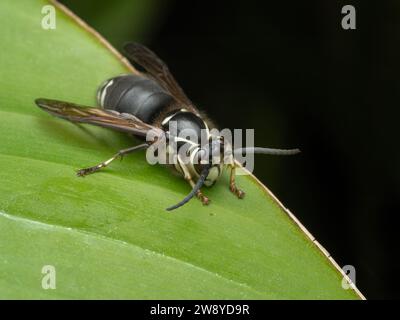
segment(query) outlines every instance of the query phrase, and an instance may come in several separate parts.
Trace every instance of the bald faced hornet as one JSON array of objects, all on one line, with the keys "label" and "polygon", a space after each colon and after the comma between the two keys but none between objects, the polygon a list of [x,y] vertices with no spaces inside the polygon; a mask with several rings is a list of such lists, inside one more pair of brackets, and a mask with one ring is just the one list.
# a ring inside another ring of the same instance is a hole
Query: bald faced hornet
[{"label": "bald faced hornet", "polygon": [[[298,153],[299,149],[292,149],[286,150],[250,147],[231,151],[228,157],[223,156],[231,146],[222,137],[214,136],[210,133],[211,125],[187,97],[170,72],[165,63],[146,47],[137,43],[129,43],[123,47],[128,58],[145,69],[146,73],[121,75],[105,81],[98,90],[97,97],[100,108],[93,108],[62,101],[39,98],[34,101],[38,106],[52,115],[74,122],[85,123],[109,128],[127,133],[145,141],[144,143],[119,151],[111,158],[94,166],[78,170],[77,175],[82,177],[95,172],[107,166],[115,159],[138,150],[145,149],[156,145],[161,141],[165,141],[167,147],[164,152],[170,153],[170,145],[174,142],[177,146],[177,155],[174,162],[168,164],[191,185],[192,190],[182,201],[168,208],[169,211],[178,208],[186,203],[196,195],[203,204],[209,204],[209,199],[200,191],[203,185],[209,186],[213,185],[220,175],[224,166],[229,166],[231,170],[229,190],[239,198],[243,198],[245,193],[236,186],[235,179],[235,169],[237,165],[234,158],[235,153],[260,153],[276,155],[290,155]],[[189,129],[200,137],[202,132],[206,132],[206,143],[179,138],[179,132]],[[180,156],[180,151],[186,143],[190,143],[184,154],[189,161],[183,161]],[[176,129],[173,135],[169,129],[171,123],[175,123]],[[145,138],[151,131],[153,139],[149,141]]]}]

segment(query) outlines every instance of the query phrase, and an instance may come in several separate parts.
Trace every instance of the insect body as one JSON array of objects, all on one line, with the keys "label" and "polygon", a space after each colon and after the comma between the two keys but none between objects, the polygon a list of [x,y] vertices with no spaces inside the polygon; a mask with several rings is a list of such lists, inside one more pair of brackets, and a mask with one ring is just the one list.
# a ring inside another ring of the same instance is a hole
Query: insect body
[{"label": "insect body", "polygon": [[[209,204],[209,199],[200,191],[203,185],[209,186],[213,185],[221,174],[224,166],[231,167],[230,190],[239,198],[243,198],[244,194],[235,184],[235,169],[234,152],[228,157],[229,161],[222,160],[222,156],[229,146],[221,137],[217,137],[210,134],[210,124],[203,118],[198,110],[186,96],[169,71],[168,67],[149,49],[137,43],[129,43],[124,48],[129,58],[144,68],[147,72],[142,75],[121,75],[105,81],[97,91],[97,100],[101,108],[92,108],[61,101],[46,99],[36,99],[36,104],[46,111],[56,116],[75,122],[87,123],[126,132],[144,140],[149,132],[153,132],[154,140],[145,142],[136,146],[122,150],[109,159],[95,166],[78,170],[77,175],[83,176],[97,171],[105,167],[118,157],[141,149],[145,149],[166,137],[166,153],[170,152],[172,142],[177,145],[177,155],[174,162],[169,164],[188,181],[193,190],[180,202],[166,210],[173,210],[187,203],[192,197],[196,196],[205,204]],[[285,155],[298,153],[298,149],[285,150],[261,148],[245,148],[233,151]],[[195,133],[199,140],[182,138],[181,133],[188,131]],[[170,127],[171,122],[175,125],[175,131],[172,135]],[[182,154],[180,150],[185,147],[184,155],[187,161],[181,158]],[[205,134],[205,143],[201,143],[200,138]]]}]

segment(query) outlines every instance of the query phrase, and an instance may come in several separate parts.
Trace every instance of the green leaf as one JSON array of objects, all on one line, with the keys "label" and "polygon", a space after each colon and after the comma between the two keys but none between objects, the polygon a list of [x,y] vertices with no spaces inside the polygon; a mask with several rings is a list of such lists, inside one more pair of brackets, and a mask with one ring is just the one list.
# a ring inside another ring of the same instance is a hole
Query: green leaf
[{"label": "green leaf", "polygon": [[[136,144],[129,137],[109,130],[90,126],[79,126],[50,116],[36,107],[33,101],[38,97],[54,98],[95,106],[95,90],[105,79],[131,70],[97,37],[64,11],[58,8],[56,30],[41,29],[41,8],[48,2],[27,0],[3,0],[0,5],[0,20],[3,26],[0,32],[0,88],[0,137],[0,298],[169,298],[302,299],[356,299],[362,296],[355,291],[342,289],[342,275],[333,263],[288,211],[253,176],[240,176],[237,181],[247,193],[245,200],[238,200],[229,192],[227,175],[206,193],[212,200],[211,206],[203,207],[196,199],[173,213],[166,213],[165,208],[183,198],[190,189],[184,180],[171,174],[165,167],[148,165],[143,152],[125,157],[122,162],[116,162],[102,172],[83,178],[76,177],[75,170],[102,161],[118,150]],[[56,268],[56,290],[42,288],[42,268],[47,264]]]}]

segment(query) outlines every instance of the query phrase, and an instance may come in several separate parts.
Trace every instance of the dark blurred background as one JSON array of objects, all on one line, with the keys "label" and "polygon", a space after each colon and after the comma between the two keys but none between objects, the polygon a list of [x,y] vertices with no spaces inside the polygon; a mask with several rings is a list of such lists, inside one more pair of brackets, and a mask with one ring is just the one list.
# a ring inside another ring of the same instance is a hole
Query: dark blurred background
[{"label": "dark blurred background", "polygon": [[[83,1],[63,0],[65,4],[102,34],[119,50],[126,41],[133,40],[146,44],[164,59],[190,98],[216,122],[220,128],[255,128],[256,145],[283,148],[300,147],[303,151],[300,156],[281,158],[256,156],[255,173],[299,219],[333,256],[339,265],[354,265],[356,269],[356,284],[368,299],[399,298],[399,269],[397,259],[398,216],[400,212],[399,127],[400,69],[400,1],[371,1],[221,1],[149,0]],[[356,30],[345,30],[341,28],[342,7],[349,4],[356,8]]]}]

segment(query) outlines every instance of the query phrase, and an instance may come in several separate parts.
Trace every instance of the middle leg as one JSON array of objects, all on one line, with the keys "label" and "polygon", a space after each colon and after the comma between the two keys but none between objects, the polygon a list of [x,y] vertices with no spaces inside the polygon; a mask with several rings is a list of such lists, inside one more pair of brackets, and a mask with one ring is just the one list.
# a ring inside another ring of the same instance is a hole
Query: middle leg
[{"label": "middle leg", "polygon": [[118,157],[122,157],[127,154],[133,152],[137,150],[140,150],[148,147],[148,144],[142,144],[136,146],[120,150],[114,156],[107,160],[97,165],[90,167],[81,169],[77,171],[77,175],[81,177],[83,177],[87,175],[98,171],[103,168],[107,166]]}]

